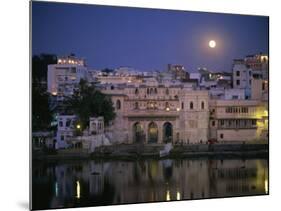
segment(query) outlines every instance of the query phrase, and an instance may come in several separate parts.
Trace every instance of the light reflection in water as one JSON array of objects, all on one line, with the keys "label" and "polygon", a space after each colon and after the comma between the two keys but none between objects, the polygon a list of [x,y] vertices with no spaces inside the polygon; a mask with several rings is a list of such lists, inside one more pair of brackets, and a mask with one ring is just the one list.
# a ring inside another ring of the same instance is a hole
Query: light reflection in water
[{"label": "light reflection in water", "polygon": [[171,200],[170,196],[170,192],[171,191],[167,190],[166,195],[166,201],[170,201]]},{"label": "light reflection in water", "polygon": [[177,191],[177,200],[181,200],[181,195],[179,191]]},{"label": "light reflection in water", "polygon": [[39,164],[32,169],[42,172],[40,174],[34,171],[33,178],[33,209],[56,208],[63,206],[73,207],[86,206],[92,206],[153,201],[166,201],[217,197],[250,195],[261,194],[268,194],[268,164],[267,160],[258,159],[242,160],[223,160],[223,164],[220,160],[190,160],[186,159],[180,160],[169,160],[147,160],[139,162],[129,161],[80,161],[55,164],[51,163]]},{"label": "light reflection in water", "polygon": [[78,181],[76,181],[76,198],[79,199],[80,199],[80,182]]},{"label": "light reflection in water", "polygon": [[268,181],[269,180],[265,179],[264,184],[265,193],[268,194]]},{"label": "light reflection in water", "polygon": [[55,182],[55,196],[58,197],[58,184],[59,183]]}]

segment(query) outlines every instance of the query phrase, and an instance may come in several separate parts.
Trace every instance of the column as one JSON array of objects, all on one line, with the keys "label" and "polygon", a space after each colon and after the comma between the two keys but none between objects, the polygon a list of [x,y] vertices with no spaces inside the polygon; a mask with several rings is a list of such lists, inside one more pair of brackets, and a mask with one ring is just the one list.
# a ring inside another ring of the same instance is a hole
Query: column
[{"label": "column", "polygon": [[163,142],[163,122],[157,122],[158,130],[158,143],[162,144]]}]

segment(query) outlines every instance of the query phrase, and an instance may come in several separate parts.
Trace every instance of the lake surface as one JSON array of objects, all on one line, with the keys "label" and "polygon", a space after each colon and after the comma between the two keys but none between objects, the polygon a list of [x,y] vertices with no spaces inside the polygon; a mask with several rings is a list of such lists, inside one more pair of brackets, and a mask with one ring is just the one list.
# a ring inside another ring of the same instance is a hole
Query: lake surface
[{"label": "lake surface", "polygon": [[39,209],[72,207],[95,206],[130,203],[165,201],[193,199],[235,196],[268,194],[268,160],[259,159],[239,160],[219,160],[197,159],[188,159],[174,160],[169,159],[165,160],[123,161],[77,161],[43,162],[33,163],[33,183],[32,187],[33,193],[33,209]]}]

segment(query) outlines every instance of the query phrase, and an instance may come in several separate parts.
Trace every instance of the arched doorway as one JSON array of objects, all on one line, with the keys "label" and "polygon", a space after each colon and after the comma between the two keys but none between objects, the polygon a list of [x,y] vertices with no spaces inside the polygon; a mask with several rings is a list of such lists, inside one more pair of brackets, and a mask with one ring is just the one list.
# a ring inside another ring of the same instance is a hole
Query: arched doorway
[{"label": "arched doorway", "polygon": [[166,122],[165,124],[164,122],[163,129],[163,141],[164,143],[168,143],[172,142],[173,138],[173,127],[171,123],[170,122]]},{"label": "arched doorway", "polygon": [[136,143],[140,143],[144,142],[144,135],[143,126],[138,122],[136,122],[133,126],[133,136],[134,140],[132,140]]},{"label": "arched doorway", "polygon": [[158,139],[158,128],[156,123],[152,122],[148,125],[148,143],[157,143]]}]

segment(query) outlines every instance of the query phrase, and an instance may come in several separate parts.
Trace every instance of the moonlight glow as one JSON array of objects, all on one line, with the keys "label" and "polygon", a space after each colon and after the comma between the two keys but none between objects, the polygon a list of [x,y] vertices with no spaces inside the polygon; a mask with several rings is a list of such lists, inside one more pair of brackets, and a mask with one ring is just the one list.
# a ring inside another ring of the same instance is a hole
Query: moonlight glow
[{"label": "moonlight glow", "polygon": [[215,48],[216,46],[216,42],[214,40],[210,40],[209,43],[209,47],[211,48]]}]

